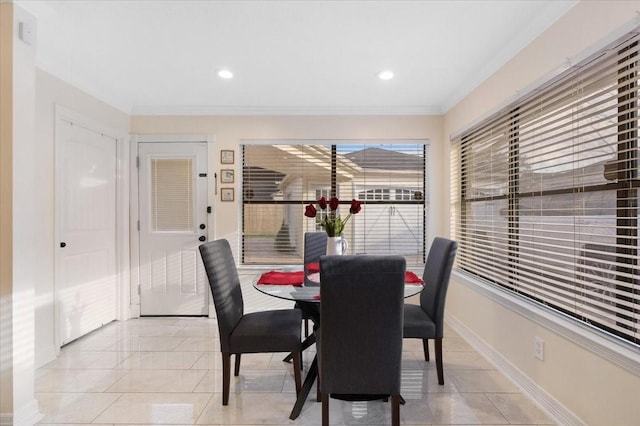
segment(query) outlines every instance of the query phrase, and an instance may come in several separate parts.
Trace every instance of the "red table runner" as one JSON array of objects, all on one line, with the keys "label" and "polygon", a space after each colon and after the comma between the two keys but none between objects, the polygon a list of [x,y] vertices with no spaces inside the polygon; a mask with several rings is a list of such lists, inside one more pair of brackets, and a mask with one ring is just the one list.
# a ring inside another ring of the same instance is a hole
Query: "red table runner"
[{"label": "red table runner", "polygon": [[[417,275],[411,271],[406,271],[405,278],[405,283],[410,284],[423,285],[424,281]],[[313,262],[306,264],[307,273],[310,275],[314,273],[319,273],[319,262]]]},{"label": "red table runner", "polygon": [[[288,272],[278,271],[269,271],[262,274],[260,278],[258,279],[257,284],[270,285],[285,285],[302,286],[304,281],[304,271],[292,271]],[[405,284],[411,284],[420,285],[424,284],[423,280],[412,271],[406,271],[405,278]],[[309,263],[306,268],[309,273],[317,273]]]},{"label": "red table runner", "polygon": [[311,262],[306,264],[306,269],[308,274],[315,273],[320,271],[319,264],[319,262]]},{"label": "red table runner", "polygon": [[257,284],[270,285],[285,285],[302,286],[304,279],[304,271],[292,271],[288,272],[278,271],[270,271],[262,274],[260,278],[258,279]]},{"label": "red table runner", "polygon": [[405,283],[408,284],[413,284],[420,285],[424,284],[424,281],[412,271],[406,271],[405,278]]}]

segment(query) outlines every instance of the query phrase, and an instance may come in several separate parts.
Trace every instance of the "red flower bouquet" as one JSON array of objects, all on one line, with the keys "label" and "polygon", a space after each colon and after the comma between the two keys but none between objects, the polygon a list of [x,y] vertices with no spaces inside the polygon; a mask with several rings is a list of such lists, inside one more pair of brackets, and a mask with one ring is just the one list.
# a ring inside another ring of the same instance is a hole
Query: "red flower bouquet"
[{"label": "red flower bouquet", "polygon": [[[321,210],[326,210],[329,206],[329,210],[327,213],[322,219],[317,218],[317,221],[325,231],[329,237],[337,237],[341,235],[346,224],[353,214],[358,214],[361,210],[361,202],[357,200],[353,199],[350,206],[349,213],[343,220],[337,212],[339,205],[339,198],[333,197],[327,202],[326,198],[322,197],[317,203]],[[310,204],[305,207],[305,216],[311,218],[316,218],[317,216],[317,210],[313,204]]]}]

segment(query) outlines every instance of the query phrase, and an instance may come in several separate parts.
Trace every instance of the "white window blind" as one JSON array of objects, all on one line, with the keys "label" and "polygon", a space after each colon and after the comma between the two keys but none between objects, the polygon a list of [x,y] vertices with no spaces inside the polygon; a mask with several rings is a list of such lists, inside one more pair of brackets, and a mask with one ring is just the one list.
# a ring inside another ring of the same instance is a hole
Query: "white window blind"
[{"label": "white window blind", "polygon": [[193,178],[193,161],[189,159],[173,159],[153,158],[151,162],[151,223],[153,232],[188,232],[193,230]]},{"label": "white window blind", "polygon": [[460,244],[457,267],[636,344],[640,343],[640,278],[638,266],[638,192],[640,185],[638,166],[638,36],[634,35],[602,52],[529,96],[512,105],[455,139],[452,147],[451,188],[452,231]]},{"label": "white window blind", "polygon": [[384,143],[358,143],[347,141],[343,143],[265,144],[243,144],[243,263],[248,264],[293,264],[302,262],[303,232],[323,230],[315,220],[304,216],[305,206],[312,203],[316,206],[320,218],[324,212],[315,204],[322,195],[328,200],[335,195],[341,202],[338,212],[343,218],[348,215],[351,199],[362,201],[362,211],[351,217],[342,234],[349,244],[348,253],[387,254],[393,253],[405,256],[410,264],[424,263],[425,220],[427,195],[426,170],[428,147],[424,141]]}]

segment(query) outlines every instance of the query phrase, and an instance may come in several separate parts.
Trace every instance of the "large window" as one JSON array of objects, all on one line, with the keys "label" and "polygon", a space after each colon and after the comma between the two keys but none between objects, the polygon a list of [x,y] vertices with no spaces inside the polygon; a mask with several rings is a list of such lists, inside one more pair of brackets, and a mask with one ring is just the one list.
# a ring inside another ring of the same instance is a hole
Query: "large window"
[{"label": "large window", "polygon": [[501,286],[635,344],[640,344],[640,277],[638,265],[638,192],[640,188],[638,165],[638,36],[630,37],[592,58],[454,139],[452,154],[452,231],[460,244],[457,266],[462,270]]},{"label": "large window", "polygon": [[[428,194],[425,168],[427,163],[428,145],[423,141],[399,141],[384,143],[358,143],[351,141],[332,143],[266,144],[262,141],[243,143],[243,237],[242,258],[244,264],[298,264],[302,262],[303,232],[323,230],[317,222],[304,216],[304,206],[316,202],[319,198],[337,196],[341,202],[338,212],[344,217],[348,214],[350,201],[355,198],[363,202],[361,213],[351,217],[343,233],[349,245],[348,254],[399,254],[405,256],[409,264],[416,265],[424,262],[425,230]],[[319,217],[324,213],[318,208]]]}]

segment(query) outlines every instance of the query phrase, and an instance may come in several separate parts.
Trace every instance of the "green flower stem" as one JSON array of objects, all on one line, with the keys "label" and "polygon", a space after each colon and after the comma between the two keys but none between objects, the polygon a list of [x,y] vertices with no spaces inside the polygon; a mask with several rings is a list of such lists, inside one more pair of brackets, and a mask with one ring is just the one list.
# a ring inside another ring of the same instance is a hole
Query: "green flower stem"
[{"label": "green flower stem", "polygon": [[346,224],[349,220],[352,215],[350,212],[343,221],[340,216],[334,213],[330,213],[323,219],[318,221],[329,237],[337,237],[341,235],[343,231]]}]

